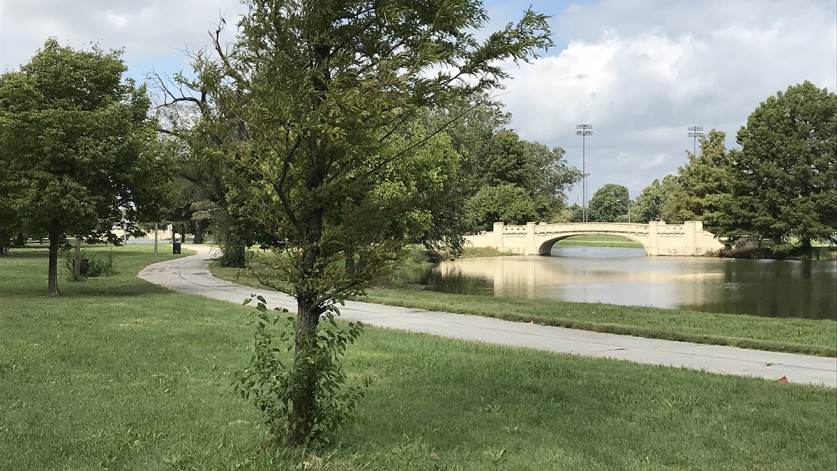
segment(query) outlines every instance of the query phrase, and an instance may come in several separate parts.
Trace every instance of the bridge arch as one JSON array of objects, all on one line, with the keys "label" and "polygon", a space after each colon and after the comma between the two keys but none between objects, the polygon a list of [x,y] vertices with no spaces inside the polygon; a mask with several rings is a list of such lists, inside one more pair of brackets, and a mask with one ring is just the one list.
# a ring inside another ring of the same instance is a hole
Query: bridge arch
[{"label": "bridge arch", "polygon": [[538,245],[538,254],[547,256],[551,254],[551,250],[554,244],[561,240],[576,236],[587,235],[607,235],[620,237],[639,243],[647,255],[649,254],[649,250],[647,246],[646,241],[639,237],[634,237],[627,234],[617,234],[591,231],[589,232],[576,232],[564,234],[551,234],[547,237],[542,237],[537,241]]}]

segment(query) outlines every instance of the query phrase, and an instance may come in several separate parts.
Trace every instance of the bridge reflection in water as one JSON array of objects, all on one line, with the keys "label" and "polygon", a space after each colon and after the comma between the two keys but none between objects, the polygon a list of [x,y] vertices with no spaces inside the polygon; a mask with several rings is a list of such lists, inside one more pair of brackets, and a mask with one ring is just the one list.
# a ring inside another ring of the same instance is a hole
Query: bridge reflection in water
[{"label": "bridge reflection in water", "polygon": [[552,250],[553,257],[525,256],[474,258],[443,262],[423,275],[421,282],[432,290],[473,294],[555,299],[559,300],[688,309],[710,312],[750,314],[771,317],[793,317],[837,319],[837,263],[725,259],[702,257],[646,257],[642,249],[587,247],[557,247]]}]

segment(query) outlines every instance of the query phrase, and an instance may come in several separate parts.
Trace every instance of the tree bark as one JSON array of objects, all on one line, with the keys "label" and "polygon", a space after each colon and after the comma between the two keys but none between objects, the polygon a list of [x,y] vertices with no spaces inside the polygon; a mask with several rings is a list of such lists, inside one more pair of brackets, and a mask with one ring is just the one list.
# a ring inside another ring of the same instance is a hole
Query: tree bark
[{"label": "tree bark", "polygon": [[291,396],[292,406],[289,421],[289,429],[286,441],[288,446],[296,446],[304,444],[310,437],[315,424],[317,387],[319,373],[315,364],[311,361],[317,353],[316,333],[322,308],[314,305],[309,299],[298,299],[298,314],[296,327],[295,340],[294,374],[295,378],[294,390]]},{"label": "tree bark", "polygon": [[0,230],[0,255],[6,254],[11,243],[10,236],[6,233]]},{"label": "tree bark", "polygon": [[348,279],[354,279],[356,272],[356,262],[354,256],[354,252],[348,247],[345,251],[345,268],[346,274]]},{"label": "tree bark", "polygon": [[193,242],[195,244],[203,244],[205,241],[206,224],[204,220],[200,220],[195,223],[195,232]]},{"label": "tree bark", "polygon": [[81,254],[81,238],[77,236],[75,239],[74,253],[73,258],[73,279],[76,281],[82,281],[81,268],[81,263],[82,259]]},{"label": "tree bark", "polygon": [[321,294],[317,290],[319,274],[316,269],[321,250],[319,245],[321,241],[324,216],[322,210],[315,210],[309,216],[305,229],[308,244],[303,253],[300,267],[302,272],[301,281],[296,290],[298,310],[295,338],[294,372],[296,381],[291,396],[292,405],[289,420],[290,429],[286,440],[288,445],[293,446],[304,444],[310,437],[316,418],[316,401],[319,372],[313,360],[317,354],[317,327],[324,308],[315,302]]},{"label": "tree bark", "polygon": [[48,275],[48,294],[52,296],[57,296],[59,293],[57,279],[57,275],[58,255],[61,244],[61,235],[59,231],[52,229],[49,233],[49,252]]}]

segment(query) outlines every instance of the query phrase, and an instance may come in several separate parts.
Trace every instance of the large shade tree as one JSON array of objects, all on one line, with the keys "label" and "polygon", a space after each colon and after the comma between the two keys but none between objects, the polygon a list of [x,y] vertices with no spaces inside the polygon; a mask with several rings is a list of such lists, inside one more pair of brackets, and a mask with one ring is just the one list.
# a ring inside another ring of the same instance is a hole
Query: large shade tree
[{"label": "large shade tree", "polygon": [[750,235],[771,239],[779,250],[791,247],[795,238],[803,248],[810,248],[814,239],[837,239],[837,129],[837,95],[806,81],[768,98],[757,107],[737,134],[737,142],[743,149],[732,154],[729,170],[731,197],[729,216],[722,225],[722,232],[731,237]]},{"label": "large shade tree", "polygon": [[730,200],[729,188],[730,180],[729,172],[730,154],[724,146],[726,133],[713,129],[708,133],[700,137],[700,152],[697,156],[687,151],[687,163],[678,170],[677,185],[665,194],[669,210],[673,212],[671,222],[692,221],[703,221],[705,227],[712,231],[717,231],[725,217]]},{"label": "large shade tree", "polygon": [[474,228],[490,227],[493,222],[502,221],[515,223],[539,220],[544,221],[556,219],[564,207],[565,191],[582,178],[580,170],[568,165],[564,157],[564,150],[558,147],[552,149],[540,143],[521,140],[515,131],[504,129],[495,133],[487,141],[482,154],[473,165],[472,180],[479,182],[479,188],[467,202],[469,217]]},{"label": "large shade tree", "polygon": [[605,222],[614,222],[619,216],[627,214],[630,202],[629,193],[627,187],[617,184],[610,183],[603,186],[596,191],[590,201],[590,218],[592,221]]},{"label": "large shade tree", "polygon": [[484,186],[473,196],[466,201],[465,210],[471,225],[479,230],[491,230],[493,222],[505,222],[513,224],[524,224],[538,219],[538,214],[536,204],[532,197],[521,187],[507,183],[494,186]]},{"label": "large shade tree", "polygon": [[[239,141],[226,153],[238,171],[251,183],[240,190],[256,223],[279,242],[276,269],[297,301],[294,344],[285,404],[289,404],[285,430],[273,429],[292,445],[307,443],[332,422],[318,422],[336,393],[333,379],[340,376],[321,369],[332,353],[322,351],[330,335],[321,331],[321,319],[333,316],[335,303],[348,294],[357,293],[384,265],[399,232],[392,229],[389,221],[403,212],[405,200],[397,193],[384,191],[401,183],[400,161],[435,138],[437,130],[412,134],[408,128],[424,108],[439,108],[496,87],[506,75],[499,61],[525,60],[551,43],[546,18],[527,10],[522,19],[479,42],[474,33],[489,20],[478,0],[353,0],[249,0],[247,13],[239,23],[239,38],[228,50],[216,41],[217,67],[224,79],[206,83],[208,93],[221,99],[246,129],[247,139]],[[350,262],[351,270],[340,268]],[[264,410],[266,402],[256,399]]]},{"label": "large shade tree", "polygon": [[166,176],[154,151],[156,125],[148,119],[149,103],[144,88],[123,77],[126,70],[119,51],[76,51],[50,38],[32,59],[18,70],[5,73],[0,84],[0,154],[10,161],[18,183],[9,198],[19,224],[29,233],[49,235],[48,291],[53,295],[58,294],[57,275],[58,252],[68,236],[91,238],[109,237],[116,242],[111,230],[117,224],[131,231],[132,223],[143,216],[142,212],[154,212],[154,187]]}]

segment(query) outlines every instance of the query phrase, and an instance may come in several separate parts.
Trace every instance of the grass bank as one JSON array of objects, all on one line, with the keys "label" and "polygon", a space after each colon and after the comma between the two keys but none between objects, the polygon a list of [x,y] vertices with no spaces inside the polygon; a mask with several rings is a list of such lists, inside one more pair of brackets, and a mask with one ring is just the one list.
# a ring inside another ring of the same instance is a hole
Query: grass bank
[{"label": "grass bank", "polygon": [[718,256],[722,258],[764,259],[789,260],[822,261],[837,261],[837,247],[829,246],[816,246],[808,250],[796,248],[788,252],[774,252],[770,247],[754,247],[739,249],[724,249],[718,252]]},{"label": "grass bank", "polygon": [[[578,303],[541,299],[530,299],[442,293],[406,287],[373,287],[362,300],[376,303],[436,311],[452,312],[492,317],[506,320],[652,338],[731,346],[754,349],[837,357],[837,322],[826,320],[771,318],[734,314],[717,314],[695,311],[590,303]],[[213,263],[210,268],[215,276],[250,286],[263,288],[254,277],[245,270],[225,268]]]},{"label": "grass bank", "polygon": [[370,328],[350,351],[346,364],[352,377],[372,380],[355,419],[343,429],[334,447],[313,452],[256,453],[265,433],[255,409],[233,392],[231,374],[247,363],[251,336],[244,307],[170,292],[137,279],[131,271],[158,258],[133,246],[114,250],[119,275],[63,285],[63,297],[41,296],[43,257],[26,254],[0,258],[0,463],[9,470],[233,470],[279,469],[382,470],[703,469],[834,469],[837,464],[837,390],[710,374],[694,371],[549,354]]},{"label": "grass bank", "polygon": [[643,248],[642,244],[620,236],[602,235],[577,235],[561,240],[554,244],[554,246],[583,246],[606,247],[637,248]]}]

